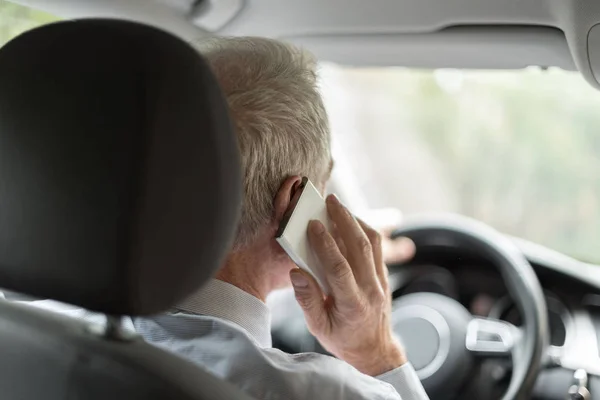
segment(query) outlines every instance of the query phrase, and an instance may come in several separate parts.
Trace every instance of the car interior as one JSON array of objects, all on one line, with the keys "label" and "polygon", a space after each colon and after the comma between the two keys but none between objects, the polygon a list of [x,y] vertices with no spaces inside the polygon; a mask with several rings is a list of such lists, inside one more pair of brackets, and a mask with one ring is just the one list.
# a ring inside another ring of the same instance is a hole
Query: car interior
[{"label": "car interior", "polygon": [[[392,326],[431,399],[600,399],[600,119],[595,109],[600,81],[600,2],[578,0],[373,0],[261,0],[0,0],[0,222],[0,285],[7,301],[0,301],[0,380],[6,399],[122,398],[245,399],[244,393],[186,361],[147,344],[122,329],[120,315],[152,315],[173,306],[216,272],[235,232],[241,195],[241,175],[234,133],[217,82],[200,55],[187,44],[213,36],[266,36],[296,44],[314,53],[323,67],[323,94],[331,120],[336,164],[329,189],[359,213],[395,206],[406,215],[400,223],[388,209],[377,214],[394,238],[409,237],[418,249],[412,261],[388,264],[393,296]],[[281,291],[272,303],[274,346],[289,353],[327,352],[309,332],[291,292]],[[52,299],[106,314],[105,329],[14,302],[29,299]],[[352,157],[370,166],[358,172]],[[422,147],[428,139],[441,153]]]}]

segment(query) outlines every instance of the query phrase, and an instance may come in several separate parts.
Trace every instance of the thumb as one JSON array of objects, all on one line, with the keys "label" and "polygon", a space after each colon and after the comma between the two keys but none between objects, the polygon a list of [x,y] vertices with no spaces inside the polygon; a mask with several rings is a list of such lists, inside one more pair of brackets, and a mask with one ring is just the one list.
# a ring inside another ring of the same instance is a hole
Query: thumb
[{"label": "thumb", "polygon": [[296,299],[303,311],[310,331],[315,332],[319,331],[326,317],[326,312],[324,304],[324,298],[323,293],[314,278],[304,271],[298,268],[290,270],[290,278],[295,294]]}]

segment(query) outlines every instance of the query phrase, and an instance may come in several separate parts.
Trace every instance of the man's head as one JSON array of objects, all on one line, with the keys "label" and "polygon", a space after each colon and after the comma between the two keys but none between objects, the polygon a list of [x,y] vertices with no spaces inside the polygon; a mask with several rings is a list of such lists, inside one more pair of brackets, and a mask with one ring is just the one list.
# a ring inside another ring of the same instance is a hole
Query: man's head
[{"label": "man's head", "polygon": [[233,250],[238,251],[252,246],[258,241],[264,241],[268,235],[272,237],[282,213],[281,209],[286,207],[299,176],[306,176],[323,190],[331,168],[330,137],[327,116],[317,85],[314,58],[309,54],[289,45],[270,39],[249,37],[211,39],[200,44],[200,50],[210,64],[220,83],[229,105],[232,119],[236,128],[244,173],[244,195],[242,216]]}]

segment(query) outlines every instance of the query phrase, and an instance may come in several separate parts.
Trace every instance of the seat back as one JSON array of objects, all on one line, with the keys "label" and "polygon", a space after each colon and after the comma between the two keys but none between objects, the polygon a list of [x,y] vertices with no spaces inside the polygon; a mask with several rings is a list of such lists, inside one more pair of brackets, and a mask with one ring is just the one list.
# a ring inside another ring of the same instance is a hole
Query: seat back
[{"label": "seat back", "polygon": [[0,49],[0,287],[27,295],[70,303],[108,315],[107,329],[99,330],[78,321],[1,300],[0,304],[0,384],[3,399],[227,399],[246,398],[237,391],[191,363],[152,346],[120,329],[119,317],[155,314],[164,311],[193,292],[214,274],[227,251],[236,228],[241,201],[240,168],[236,140],[218,84],[201,56],[186,43],[159,29],[131,22],[99,19],[61,22],[39,28],[21,35]]}]

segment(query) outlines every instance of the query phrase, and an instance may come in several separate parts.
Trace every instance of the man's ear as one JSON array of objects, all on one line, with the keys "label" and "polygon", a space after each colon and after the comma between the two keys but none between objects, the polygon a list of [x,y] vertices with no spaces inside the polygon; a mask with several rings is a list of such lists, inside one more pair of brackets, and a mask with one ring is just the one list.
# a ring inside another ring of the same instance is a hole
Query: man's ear
[{"label": "man's ear", "polygon": [[295,192],[299,187],[302,181],[302,177],[298,175],[287,177],[280,187],[275,197],[274,202],[274,210],[275,222],[279,224],[290,205],[291,200]]}]

